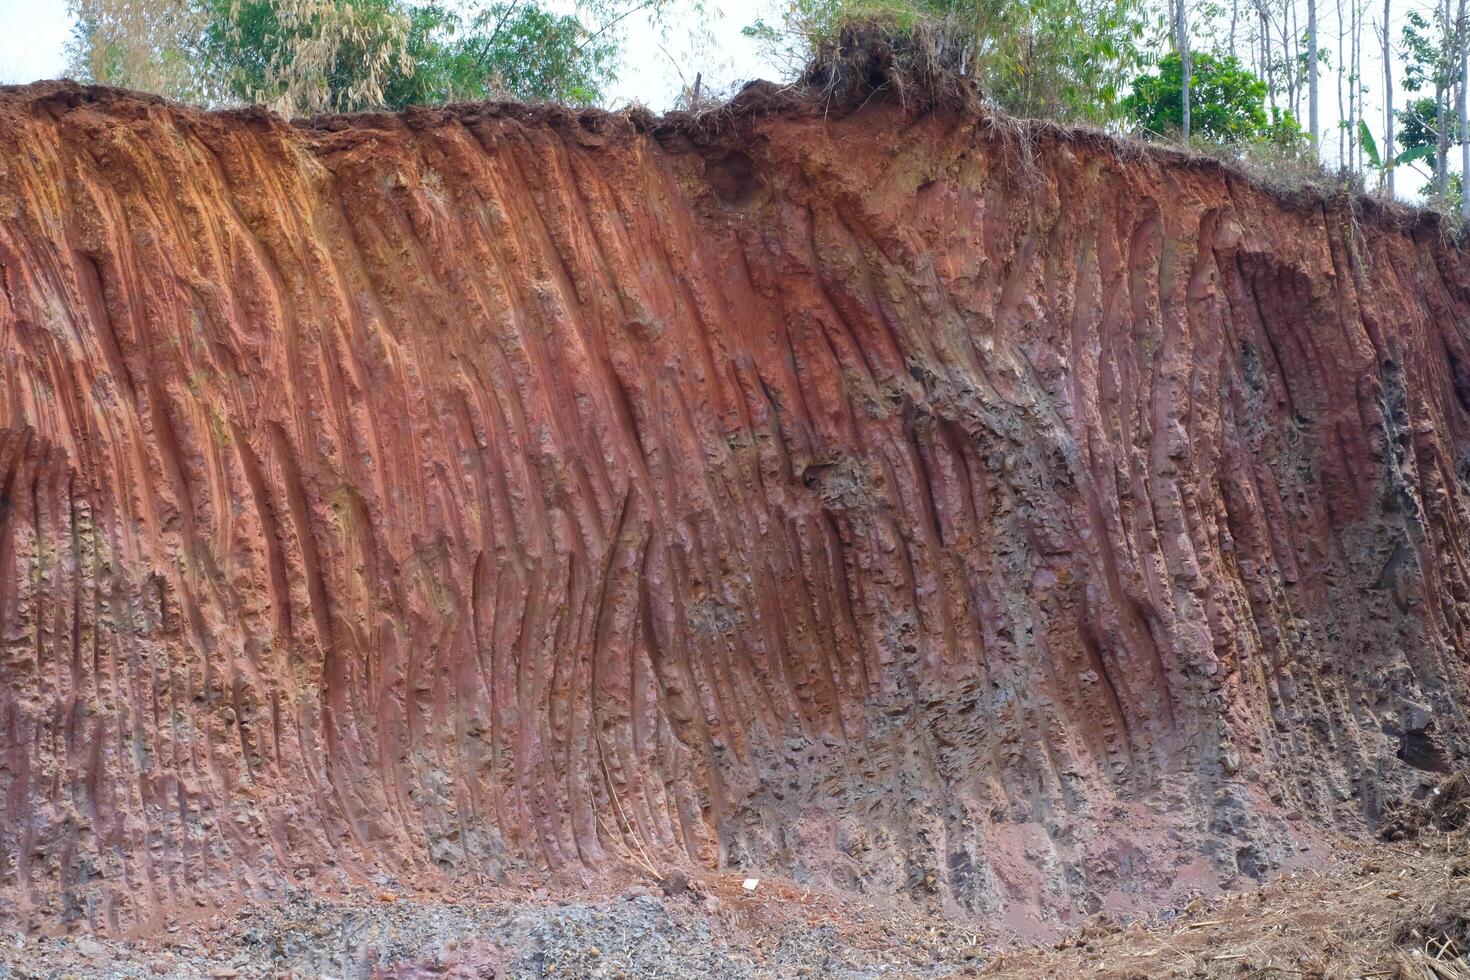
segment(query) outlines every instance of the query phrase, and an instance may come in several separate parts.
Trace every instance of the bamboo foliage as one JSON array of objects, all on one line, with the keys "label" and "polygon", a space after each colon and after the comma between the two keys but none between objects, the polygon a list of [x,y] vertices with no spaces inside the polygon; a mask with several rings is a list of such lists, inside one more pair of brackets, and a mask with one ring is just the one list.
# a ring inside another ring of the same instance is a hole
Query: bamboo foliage
[{"label": "bamboo foliage", "polygon": [[[386,9],[327,0],[277,0],[276,14],[281,26],[281,41],[270,54],[261,91],[253,93],[254,99],[288,116],[376,107],[384,104],[384,89],[394,73],[412,74],[414,66],[407,49],[409,18]],[[239,0],[232,6],[232,25],[239,30]]]},{"label": "bamboo foliage", "polygon": [[[661,36],[666,29],[665,8],[675,6],[675,0],[419,0],[67,0],[76,25],[69,49],[69,75],[82,80],[149,91],[182,100],[221,106],[244,102],[265,105],[289,115],[365,110],[491,98],[549,99],[580,104],[596,102],[617,70],[619,45],[628,25],[640,22]],[[690,17],[701,17],[704,0],[677,0],[678,9]]]},{"label": "bamboo foliage", "polygon": [[72,0],[68,7],[74,23],[73,36],[66,49],[68,75],[102,85],[135,88],[186,101],[208,101],[215,93],[207,80],[195,73],[189,53],[189,39],[203,31],[199,9],[185,0]]}]

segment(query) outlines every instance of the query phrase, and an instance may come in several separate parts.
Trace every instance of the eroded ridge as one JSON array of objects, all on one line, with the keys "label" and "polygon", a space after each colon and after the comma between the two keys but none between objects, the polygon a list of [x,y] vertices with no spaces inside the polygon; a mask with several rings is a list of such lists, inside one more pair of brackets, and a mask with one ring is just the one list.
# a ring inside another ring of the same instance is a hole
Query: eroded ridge
[{"label": "eroded ridge", "polygon": [[493,879],[527,868],[745,867],[1032,924],[1134,906],[1181,888],[1298,861],[1319,827],[1357,828],[1465,751],[1470,262],[1425,226],[1402,227],[1352,201],[1282,200],[1228,174],[1047,131],[1033,147],[985,117],[872,104],[852,114],[755,113],[724,137],[624,117],[480,107],[290,125],[260,114],[207,114],[140,97],[52,84],[0,92],[0,913],[45,928],[140,926],[178,908],[305,883]]}]

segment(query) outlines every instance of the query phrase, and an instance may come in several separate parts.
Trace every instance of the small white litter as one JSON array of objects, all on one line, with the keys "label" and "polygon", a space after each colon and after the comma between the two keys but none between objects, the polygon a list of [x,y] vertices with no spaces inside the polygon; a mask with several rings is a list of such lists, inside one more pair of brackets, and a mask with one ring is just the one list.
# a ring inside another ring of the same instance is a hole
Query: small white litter
[{"label": "small white litter", "polygon": [[748,878],[743,881],[742,886],[745,892],[750,893],[755,892],[759,885],[759,879],[753,878]]}]

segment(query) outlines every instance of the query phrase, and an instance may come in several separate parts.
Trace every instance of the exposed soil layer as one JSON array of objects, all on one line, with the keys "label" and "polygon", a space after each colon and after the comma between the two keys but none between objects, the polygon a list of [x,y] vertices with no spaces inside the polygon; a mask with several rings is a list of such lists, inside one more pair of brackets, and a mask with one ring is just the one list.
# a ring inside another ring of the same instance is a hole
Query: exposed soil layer
[{"label": "exposed soil layer", "polygon": [[828,114],[787,97],[747,98],[711,120],[481,106],[289,124],[259,112],[211,114],[123,93],[44,83],[0,93],[0,921],[39,931],[153,932],[182,909],[202,919],[245,900],[369,887],[462,889],[549,869],[572,883],[612,874],[750,871],[1037,932],[1322,860],[1325,832],[1362,832],[1465,755],[1470,599],[1470,259],[1426,222],[1399,220],[1360,200],[1273,196],[1221,167],[959,109],[918,112],[879,100]]}]

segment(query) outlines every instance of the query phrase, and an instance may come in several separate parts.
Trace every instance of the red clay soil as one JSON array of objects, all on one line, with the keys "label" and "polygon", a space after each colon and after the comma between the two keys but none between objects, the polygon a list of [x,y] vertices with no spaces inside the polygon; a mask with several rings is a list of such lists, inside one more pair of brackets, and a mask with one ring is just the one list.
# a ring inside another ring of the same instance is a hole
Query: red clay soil
[{"label": "red clay soil", "polygon": [[52,83],[0,90],[0,921],[35,930],[147,931],[174,913],[308,889],[466,887],[542,870],[593,880],[668,868],[774,875],[1035,933],[1320,861],[1327,832],[1359,833],[1466,755],[1470,673],[1470,258],[1426,221],[1393,216],[1362,200],[1270,194],[1220,166],[956,109],[921,113],[878,101],[840,113],[753,98],[709,122],[483,105],[291,124],[258,112],[211,114],[125,93]]}]

